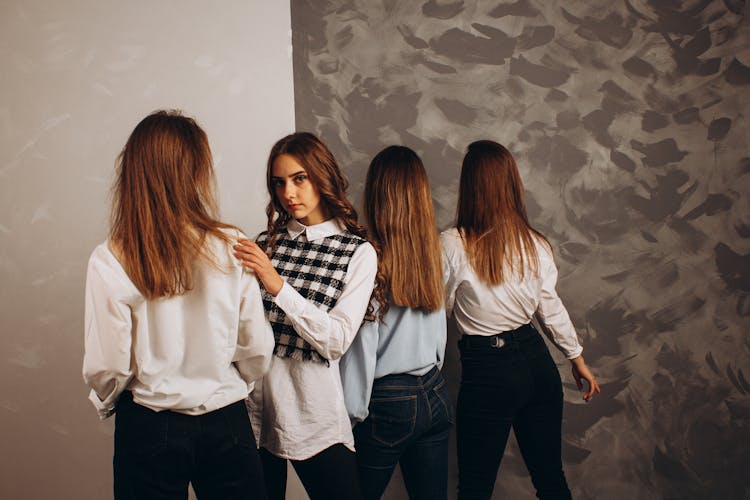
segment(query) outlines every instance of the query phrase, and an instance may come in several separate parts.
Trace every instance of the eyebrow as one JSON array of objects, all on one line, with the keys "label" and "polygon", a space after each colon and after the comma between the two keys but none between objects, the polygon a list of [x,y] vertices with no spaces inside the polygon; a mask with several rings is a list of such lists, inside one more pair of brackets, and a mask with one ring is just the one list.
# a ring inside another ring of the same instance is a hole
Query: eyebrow
[{"label": "eyebrow", "polygon": [[[294,173],[288,175],[287,178],[291,178],[297,176],[301,174],[304,175],[306,175],[306,171],[305,170],[301,170]],[[277,180],[283,180],[284,178],[285,177],[273,176],[272,177],[273,180],[279,179]]]}]

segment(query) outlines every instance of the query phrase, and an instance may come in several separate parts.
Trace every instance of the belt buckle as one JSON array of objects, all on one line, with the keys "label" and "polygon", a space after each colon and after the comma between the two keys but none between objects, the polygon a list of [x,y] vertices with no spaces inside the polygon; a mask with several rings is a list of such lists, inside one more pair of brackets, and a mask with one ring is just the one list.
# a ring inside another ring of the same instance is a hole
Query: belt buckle
[{"label": "belt buckle", "polygon": [[498,336],[493,336],[491,341],[490,346],[494,348],[501,348],[505,345],[505,341]]}]

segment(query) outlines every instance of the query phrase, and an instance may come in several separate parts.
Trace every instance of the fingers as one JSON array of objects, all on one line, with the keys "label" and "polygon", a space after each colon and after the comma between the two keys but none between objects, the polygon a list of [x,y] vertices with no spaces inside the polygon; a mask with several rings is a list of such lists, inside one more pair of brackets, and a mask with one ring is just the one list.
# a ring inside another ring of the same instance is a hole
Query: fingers
[{"label": "fingers", "polygon": [[255,243],[251,241],[242,239],[237,244],[233,246],[234,252],[234,256],[239,260],[245,269],[252,271],[271,295],[276,296],[280,291],[283,285],[283,281],[276,271],[266,253]]},{"label": "fingers", "polygon": [[572,364],[571,370],[573,377],[578,389],[581,390],[583,389],[582,375],[576,364]]},{"label": "fingers", "polygon": [[587,378],[586,379],[586,380],[588,384],[588,391],[585,392],[582,396],[583,400],[588,402],[593,396],[594,391],[594,387],[591,380]]},{"label": "fingers", "polygon": [[582,356],[570,360],[572,364],[572,371],[574,379],[579,390],[583,390],[583,379],[588,383],[588,390],[582,394],[582,398],[587,402],[593,398],[594,394],[601,394],[601,390],[595,377],[586,364]]},{"label": "fingers", "polygon": [[254,265],[258,265],[267,260],[267,257],[257,244],[248,240],[238,240],[238,244],[233,246],[235,257],[242,261],[242,264],[248,266],[253,267]]},{"label": "fingers", "polygon": [[250,269],[259,275],[265,272],[270,270],[267,265],[267,260],[256,254],[252,253],[235,253],[235,257],[237,257],[241,262],[243,266]]},{"label": "fingers", "polygon": [[588,402],[593,396],[594,392],[594,390],[592,386],[590,386],[588,392],[584,393],[582,397],[583,397],[584,401]]},{"label": "fingers", "polygon": [[233,248],[236,252],[247,253],[254,253],[259,252],[263,253],[259,246],[255,243],[249,240],[238,240],[238,243],[233,246]]},{"label": "fingers", "polygon": [[598,383],[591,373],[587,375],[590,375],[586,379],[589,386],[589,390],[583,395],[583,399],[587,402],[593,399],[594,393],[601,394],[601,390]]}]

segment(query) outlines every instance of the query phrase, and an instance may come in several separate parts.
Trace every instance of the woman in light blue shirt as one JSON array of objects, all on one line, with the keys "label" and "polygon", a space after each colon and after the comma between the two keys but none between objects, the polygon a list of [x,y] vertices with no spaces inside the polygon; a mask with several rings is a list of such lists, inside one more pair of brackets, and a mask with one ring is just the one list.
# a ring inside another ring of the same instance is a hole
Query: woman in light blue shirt
[{"label": "woman in light blue shirt", "polygon": [[379,310],[379,321],[364,324],[340,364],[346,405],[354,427],[356,454],[362,489],[365,499],[380,499],[395,468],[399,462],[410,498],[447,499],[448,438],[453,418],[453,410],[441,371],[446,343],[446,322],[444,308],[444,278],[440,247],[427,175],[420,159],[410,148],[391,145],[374,157],[368,170],[365,188],[365,213],[370,238],[379,252],[378,272],[382,277],[388,299],[387,306]]}]

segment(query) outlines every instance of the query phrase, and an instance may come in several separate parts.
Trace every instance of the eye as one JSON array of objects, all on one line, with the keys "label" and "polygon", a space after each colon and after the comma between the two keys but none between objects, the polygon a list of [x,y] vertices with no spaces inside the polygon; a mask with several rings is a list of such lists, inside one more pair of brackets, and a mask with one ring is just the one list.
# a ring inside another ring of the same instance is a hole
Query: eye
[{"label": "eye", "polygon": [[282,179],[274,178],[271,182],[274,187],[279,188],[277,187],[281,187],[284,185],[284,181]]},{"label": "eye", "polygon": [[299,184],[307,180],[308,179],[307,175],[303,174],[299,174],[301,175],[297,175],[294,179],[295,182]]}]

